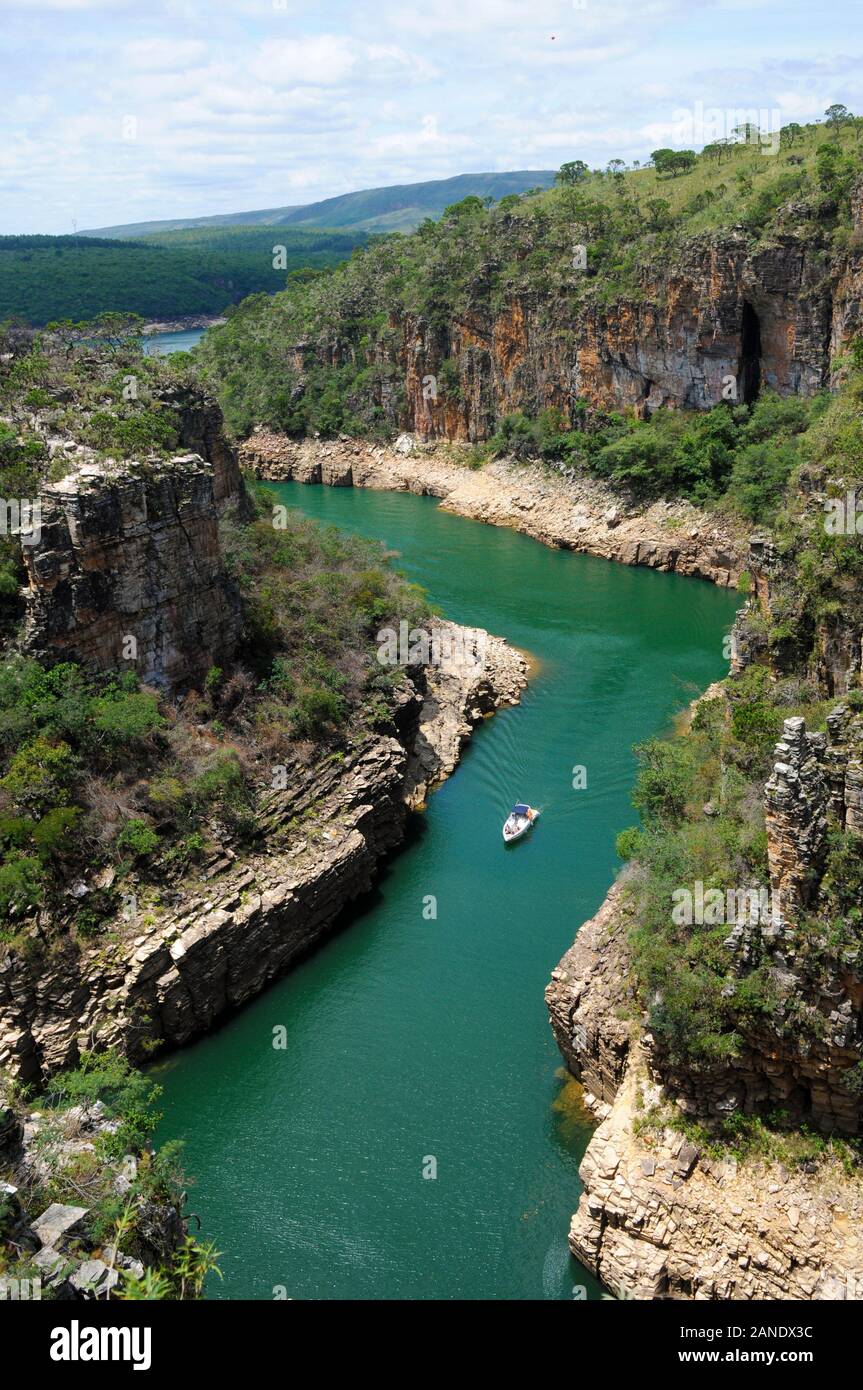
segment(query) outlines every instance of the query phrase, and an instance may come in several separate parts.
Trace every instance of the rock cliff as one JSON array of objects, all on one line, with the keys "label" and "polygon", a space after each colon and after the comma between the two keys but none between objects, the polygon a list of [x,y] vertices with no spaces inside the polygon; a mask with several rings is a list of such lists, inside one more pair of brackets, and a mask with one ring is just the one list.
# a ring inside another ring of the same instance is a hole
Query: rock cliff
[{"label": "rock cliff", "polygon": [[807,940],[818,898],[828,830],[859,827],[863,720],[842,704],[828,715],[828,736],[807,733],[803,718],[787,719],[764,796],[771,892],[781,911],[755,926],[734,927],[727,941],[730,971],[743,971],[766,953],[781,1002],[772,1019],[740,1021],[740,1048],[729,1057],[696,1067],[676,1066],[648,1031],[631,979],[628,939],[635,908],[621,880],[554,971],[546,996],[553,1031],[568,1067],[582,1082],[600,1123],[580,1169],[585,1189],[569,1235],[572,1251],[620,1296],[640,1298],[858,1298],[863,1287],[863,1246],[853,1224],[863,1213],[861,1182],[834,1162],[789,1170],[777,1161],[717,1159],[682,1137],[682,1117],[707,1123],[731,1115],[783,1111],[793,1122],[829,1133],[860,1134],[861,1098],[848,1082],[863,1057],[863,978],[855,952],[822,943],[815,962]]},{"label": "rock cliff", "polygon": [[[493,316],[467,315],[442,329],[408,316],[390,323],[394,360],[404,378],[404,412],[392,424],[430,438],[481,440],[493,433],[499,418],[518,409],[531,416],[552,405],[568,411],[577,398],[607,410],[629,405],[644,414],[662,406],[708,409],[723,399],[723,387],[732,381],[739,399],[748,398],[747,357],[756,362],[760,383],[782,394],[812,394],[829,382],[831,350],[846,340],[857,318],[858,262],[836,264],[831,277],[824,277],[824,249],[813,241],[786,235],[773,246],[752,251],[743,232],[731,232],[719,238],[695,238],[671,264],[642,266],[639,296],[605,305],[588,299],[579,310],[535,300],[514,300]],[[430,394],[427,384],[448,360],[458,363],[458,383],[455,391]],[[834,318],[834,294],[841,306]]]},{"label": "rock cliff", "polygon": [[[603,411],[630,407],[643,416],[662,406],[707,410],[724,399],[750,401],[765,387],[782,394],[811,395],[831,382],[831,358],[846,345],[861,325],[861,259],[857,240],[841,253],[833,253],[829,236],[804,227],[791,204],[770,238],[758,243],[740,227],[693,236],[662,257],[654,255],[637,269],[637,285],[624,294],[612,287],[596,294],[589,280],[570,273],[570,286],[488,295],[485,264],[479,268],[459,310],[429,319],[392,303],[385,327],[361,339],[328,323],[326,332],[294,346],[293,363],[301,378],[310,363],[366,365],[375,376],[375,407],[392,429],[415,432],[424,439],[481,441],[493,434],[502,417],[518,410],[531,417],[552,406],[577,423],[577,401]],[[863,225],[859,190],[853,204],[855,234]]]},{"label": "rock cliff", "polygon": [[85,463],[57,483],[46,485],[40,494],[41,533],[36,544],[22,548],[28,578],[25,648],[33,654],[51,660],[75,660],[100,670],[133,669],[143,682],[173,691],[198,683],[211,666],[230,662],[241,630],[240,596],[226,574],[219,543],[219,515],[215,490],[217,481],[224,501],[238,492],[225,461],[215,468],[195,453],[144,465]]},{"label": "rock cliff", "polygon": [[261,849],[240,859],[229,849],[214,856],[197,879],[128,902],[106,945],[52,940],[37,923],[24,951],[0,948],[0,1065],[29,1080],[75,1065],[82,1050],[114,1046],[138,1062],[164,1046],[184,1043],[251,998],[333,928],[341,909],[371,886],[378,863],[403,837],[409,807],[421,805],[430,787],[452,770],[472,725],[501,704],[515,702],[526,681],[526,660],[498,638],[472,631],[458,650],[481,649],[481,661],[459,661],[413,670],[404,687],[394,731],[366,737],[339,759],[290,767],[287,790],[267,793],[259,819]]}]

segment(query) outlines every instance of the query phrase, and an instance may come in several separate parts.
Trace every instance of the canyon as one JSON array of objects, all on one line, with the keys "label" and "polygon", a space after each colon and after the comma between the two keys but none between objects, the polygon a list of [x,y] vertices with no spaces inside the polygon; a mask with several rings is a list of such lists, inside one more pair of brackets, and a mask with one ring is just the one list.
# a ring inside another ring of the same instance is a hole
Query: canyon
[{"label": "canyon", "polygon": [[412,492],[440,498],[443,509],[474,520],[511,528],[545,544],[622,563],[707,579],[723,588],[736,585],[747,559],[747,532],[730,518],[707,514],[684,500],[662,500],[646,505],[592,478],[575,478],[502,459],[474,468],[466,466],[458,450],[402,434],[392,447],[343,438],[333,441],[297,440],[259,429],[240,447],[242,466],[261,479]]},{"label": "canyon", "polygon": [[[0,947],[0,1068],[31,1082],[77,1064],[83,1050],[114,1047],[138,1063],[163,1047],[183,1043],[253,996],[330,930],[345,905],[369,889],[380,861],[403,839],[409,809],[421,807],[431,787],[451,773],[474,724],[504,703],[517,702],[528,675],[526,658],[490,634],[435,620],[444,655],[432,651],[427,665],[409,665],[400,685],[392,728],[365,736],[339,756],[302,762],[289,753],[285,790],[262,790],[257,813],[261,850],[239,856],[228,844],[208,857],[198,876],[155,890],[133,887],[99,943],[52,932],[49,916],[40,913],[27,929],[26,945]],[[41,531],[22,551],[26,572],[23,651],[44,661],[77,661],[93,672],[134,671],[139,680],[173,698],[200,687],[209,669],[222,662],[230,669],[244,628],[239,592],[225,567],[218,528],[242,526],[250,512],[235,447],[226,436],[219,406],[195,386],[162,388],[160,406],[173,414],[183,452],[139,462],[104,457],[41,426],[50,456],[69,471],[40,490]],[[71,888],[80,902],[105,884],[86,875]]]},{"label": "canyon", "polygon": [[[240,856],[229,846],[211,855],[195,880],[127,893],[122,913],[98,943],[51,937],[48,923],[32,925],[24,951],[5,947],[0,952],[0,1066],[22,1080],[39,1081],[56,1071],[77,1065],[82,1051],[112,1047],[140,1063],[166,1046],[177,1046],[208,1030],[219,1017],[240,1007],[326,936],[347,904],[369,890],[380,862],[403,838],[409,808],[421,806],[431,787],[452,771],[473,725],[504,703],[516,702],[528,676],[525,658],[492,635],[445,626],[460,645],[456,659],[408,673],[402,685],[394,734],[369,737],[339,756],[308,766],[292,761],[286,772],[287,789],[263,793],[258,817],[262,848]],[[90,892],[95,885],[82,882],[77,891]]]},{"label": "canyon", "polygon": [[[580,1168],[584,1191],[570,1231],[571,1252],[620,1298],[806,1299],[856,1297],[863,1277],[863,1246],[854,1229],[863,1209],[859,1185],[835,1159],[815,1175],[770,1161],[714,1157],[684,1138],[672,1115],[699,1119],[782,1108],[795,1122],[853,1136],[859,1132],[859,1106],[843,1079],[863,1054],[859,1008],[863,979],[840,955],[816,982],[809,978],[796,930],[814,899],[830,826],[860,830],[863,717],[840,703],[827,715],[828,735],[807,733],[803,718],[787,721],[764,795],[771,891],[783,909],[778,924],[732,928],[733,970],[745,970],[762,935],[784,982],[790,1008],[804,1004],[820,1021],[824,1041],[805,1041],[772,1022],[746,1036],[741,1053],[723,1068],[691,1071],[672,1065],[640,1027],[626,944],[632,922],[624,874],[554,972],[546,996],[552,1028],[568,1069],[580,1082],[599,1125]],[[453,451],[406,436],[392,450],[355,441],[295,442],[261,431],[243,445],[243,460],[260,478],[406,491],[442,498],[442,508],[470,518],[510,527],[550,544],[731,584],[745,570],[751,577],[751,598],[737,620],[732,645],[734,670],[769,658],[763,627],[780,585],[789,581],[766,538],[724,533],[685,502],[631,511],[595,481],[534,473],[505,460],[473,470],[453,461]],[[820,682],[837,694],[847,689],[859,669],[860,631],[845,614],[843,646],[825,632],[812,636]],[[664,1121],[644,1130],[639,1118],[656,1106],[665,1109]],[[665,539],[669,515],[681,528],[673,546]],[[722,685],[715,685],[702,698],[726,701]],[[818,516],[822,498],[809,495],[810,513]]]}]

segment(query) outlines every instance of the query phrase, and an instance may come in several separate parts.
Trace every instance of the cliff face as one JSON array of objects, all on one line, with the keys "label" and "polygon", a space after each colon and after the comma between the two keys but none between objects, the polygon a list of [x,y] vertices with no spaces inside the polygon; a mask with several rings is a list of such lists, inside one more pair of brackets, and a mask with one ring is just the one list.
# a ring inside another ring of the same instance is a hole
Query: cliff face
[{"label": "cliff face", "polygon": [[243,503],[243,486],[236,449],[226,436],[222,414],[216,401],[197,387],[178,387],[162,389],[158,398],[163,407],[171,411],[177,423],[182,448],[189,453],[198,455],[210,464],[213,474],[213,494],[216,505],[221,508],[227,503]]},{"label": "cliff face", "polygon": [[[519,410],[530,416],[551,405],[569,414],[577,399],[606,410],[628,406],[645,415],[660,406],[707,409],[728,398],[750,401],[762,386],[783,394],[812,395],[830,382],[831,359],[860,328],[863,273],[859,249],[831,258],[828,241],[790,231],[755,249],[741,230],[693,239],[669,262],[642,266],[638,294],[606,303],[590,295],[513,297],[498,310],[487,309],[481,299],[442,326],[410,314],[392,313],[386,332],[365,352],[369,363],[391,369],[399,388],[384,375],[377,402],[393,427],[417,432],[421,437],[476,441],[490,437],[502,415]],[[320,359],[335,365],[356,355],[354,346],[336,341],[316,349]],[[296,364],[301,370],[311,350],[306,343],[296,350]],[[863,227],[860,193],[854,203],[855,231]]]},{"label": "cliff face", "polygon": [[240,598],[225,572],[219,544],[216,479],[224,498],[238,495],[227,467],[214,468],[194,454],[151,465],[84,465],[58,483],[46,486],[41,492],[42,524],[38,544],[22,548],[28,576],[25,646],[32,653],[50,659],[76,660],[101,670],[133,669],[143,682],[173,690],[199,682],[211,666],[230,661],[241,629]]},{"label": "cliff face", "polygon": [[343,907],[370,887],[378,863],[403,837],[408,807],[420,805],[432,784],[451,772],[472,726],[502,703],[515,703],[526,680],[526,661],[499,639],[480,633],[482,662],[453,663],[414,671],[403,687],[395,734],[368,736],[337,761],[291,766],[287,790],[269,792],[259,817],[260,849],[238,859],[231,849],[216,854],[196,881],[127,902],[123,917],[114,924],[110,947],[64,940],[58,945],[36,924],[26,950],[0,950],[0,1065],[26,1080],[76,1065],[82,1050],[115,1046],[135,1061],[143,1061],[163,1046],[182,1044],[255,995],[331,929]]},{"label": "cliff face", "polygon": [[[848,1214],[863,1214],[861,1185],[833,1163],[816,1175],[804,1168],[791,1175],[779,1163],[715,1161],[684,1140],[668,1113],[710,1122],[731,1115],[784,1111],[793,1122],[829,1133],[860,1134],[861,1100],[846,1080],[863,1056],[863,980],[857,960],[846,951],[821,949],[816,967],[806,947],[807,915],[815,910],[830,828],[859,830],[861,823],[861,766],[863,719],[841,704],[828,715],[828,736],[807,733],[803,718],[787,719],[764,795],[771,893],[780,910],[768,921],[733,927],[727,940],[730,975],[742,973],[767,955],[781,1003],[769,1020],[740,1022],[740,1046],[734,1055],[697,1067],[676,1066],[648,1031],[630,979],[628,936],[634,909],[621,882],[613,888],[597,917],[585,925],[553,974],[546,996],[552,1027],[568,1068],[581,1080],[602,1123],[587,1151],[581,1173],[586,1188],[570,1232],[572,1250],[618,1294],[631,1297],[790,1298],[859,1297],[863,1251]],[[657,1105],[666,1106],[665,1119],[652,1126],[639,1123]]]},{"label": "cliff face", "polygon": [[[738,1094],[721,1096],[711,1075],[692,1077],[688,1096],[657,1064],[650,1037],[639,1039],[638,1012],[630,984],[627,939],[632,915],[619,886],[612,890],[596,917],[584,925],[553,975],[546,994],[553,1030],[569,1069],[584,1083],[587,1101],[600,1122],[579,1169],[584,1188],[568,1237],[573,1254],[619,1297],[641,1299],[859,1299],[863,1278],[863,1243],[860,1238],[863,1198],[858,1180],[848,1177],[836,1161],[820,1167],[816,1175],[799,1167],[791,1171],[780,1162],[712,1158],[663,1120],[647,1122],[657,1106],[701,1114],[728,1101],[745,1110],[755,1101],[783,1104],[793,1086],[793,1045],[758,1054],[751,1049],[737,1076]],[[852,1054],[834,1043],[828,1055],[803,1059],[815,1104],[825,1104],[830,1077],[837,1079]]]},{"label": "cliff face", "polygon": [[779,1164],[712,1159],[671,1129],[638,1134],[636,1120],[657,1098],[656,1088],[636,1053],[611,1108],[593,1136],[580,1170],[585,1189],[569,1230],[571,1251],[619,1297],[640,1299],[791,1300],[859,1299],[863,1285],[863,1247],[860,1236],[863,1201],[858,1183],[848,1179],[837,1162],[821,1170],[817,1179]]}]

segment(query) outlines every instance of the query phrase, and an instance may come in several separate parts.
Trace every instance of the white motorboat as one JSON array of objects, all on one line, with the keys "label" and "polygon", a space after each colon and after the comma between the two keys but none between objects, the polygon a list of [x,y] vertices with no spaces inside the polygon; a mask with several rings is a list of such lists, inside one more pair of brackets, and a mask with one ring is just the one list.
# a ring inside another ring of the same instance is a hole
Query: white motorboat
[{"label": "white motorboat", "polygon": [[540,814],[539,810],[531,807],[525,803],[517,803],[513,808],[504,824],[502,834],[505,843],[511,843],[525,835]]}]

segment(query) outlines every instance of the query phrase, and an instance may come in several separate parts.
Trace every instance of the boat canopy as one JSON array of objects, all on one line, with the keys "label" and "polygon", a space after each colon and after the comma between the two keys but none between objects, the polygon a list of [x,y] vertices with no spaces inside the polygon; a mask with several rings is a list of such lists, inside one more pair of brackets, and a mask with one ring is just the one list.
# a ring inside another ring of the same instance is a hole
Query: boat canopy
[{"label": "boat canopy", "polygon": [[513,808],[511,814],[523,816],[528,814],[530,808],[526,804],[518,803]]}]

